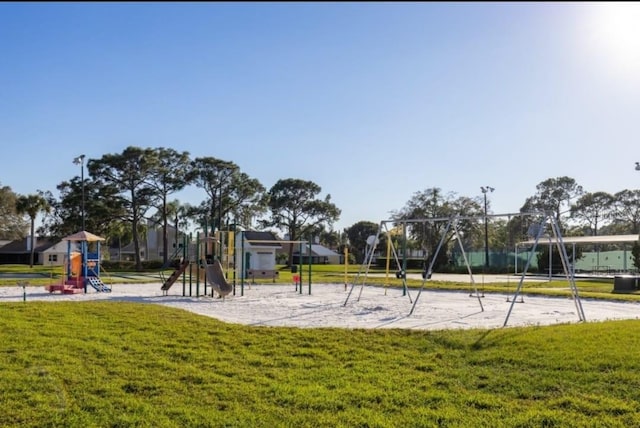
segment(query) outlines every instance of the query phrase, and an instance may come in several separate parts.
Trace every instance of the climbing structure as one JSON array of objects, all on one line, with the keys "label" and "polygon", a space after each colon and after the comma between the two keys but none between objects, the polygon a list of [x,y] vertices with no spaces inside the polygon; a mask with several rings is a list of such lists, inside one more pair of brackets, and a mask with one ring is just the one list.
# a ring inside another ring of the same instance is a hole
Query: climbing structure
[{"label": "climbing structure", "polygon": [[165,280],[161,288],[165,296],[171,287],[177,280],[186,270],[190,263],[188,259],[183,259],[179,266],[170,276],[170,277]]},{"label": "climbing structure", "polygon": [[[64,294],[87,293],[87,286],[91,286],[96,292],[110,292],[111,288],[100,280],[100,242],[106,239],[85,231],[81,231],[62,239],[68,242],[65,271],[62,279],[59,284],[52,284],[45,287],[47,291],[52,292],[59,291]],[[90,244],[93,251],[89,252]]]}]

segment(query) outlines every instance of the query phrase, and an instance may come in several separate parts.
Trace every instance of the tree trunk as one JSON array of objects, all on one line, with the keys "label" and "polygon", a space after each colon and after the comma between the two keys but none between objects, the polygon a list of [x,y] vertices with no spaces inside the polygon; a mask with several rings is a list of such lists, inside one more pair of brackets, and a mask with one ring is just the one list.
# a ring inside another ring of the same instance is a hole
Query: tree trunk
[{"label": "tree trunk", "polygon": [[166,266],[168,261],[168,224],[167,217],[165,214],[163,217],[163,224],[162,228],[163,234],[163,266]]},{"label": "tree trunk", "polygon": [[134,249],[135,265],[136,271],[141,271],[142,267],[140,253],[140,248],[139,235],[137,229],[137,221],[134,220],[132,223],[132,233],[133,235]]}]

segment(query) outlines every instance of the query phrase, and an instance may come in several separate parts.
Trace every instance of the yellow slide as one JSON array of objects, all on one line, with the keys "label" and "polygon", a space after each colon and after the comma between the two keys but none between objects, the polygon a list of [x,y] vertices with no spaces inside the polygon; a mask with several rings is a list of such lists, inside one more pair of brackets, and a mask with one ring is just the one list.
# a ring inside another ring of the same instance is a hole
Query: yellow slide
[{"label": "yellow slide", "polygon": [[78,277],[82,276],[82,257],[81,253],[77,252],[73,252],[70,257],[71,263],[70,262],[71,268],[71,272],[69,276],[72,277]]}]

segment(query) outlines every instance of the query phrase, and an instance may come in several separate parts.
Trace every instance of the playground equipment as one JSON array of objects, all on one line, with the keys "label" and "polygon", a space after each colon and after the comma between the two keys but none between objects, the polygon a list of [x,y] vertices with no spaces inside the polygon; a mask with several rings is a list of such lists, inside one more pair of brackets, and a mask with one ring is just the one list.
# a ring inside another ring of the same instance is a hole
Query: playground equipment
[{"label": "playground equipment", "polygon": [[[66,284],[67,279],[70,277],[78,278],[80,276],[81,266],[81,254],[78,252],[72,252],[72,253],[65,255],[62,266],[62,274],[59,283],[51,284],[45,286],[45,290],[51,293],[59,291],[63,294],[71,294],[83,292],[83,288],[74,286],[76,284]],[[53,271],[52,275],[51,279],[53,279]]]},{"label": "playground equipment", "polygon": [[[378,238],[385,228],[388,241],[391,241],[387,227],[387,223],[399,223],[403,225],[403,230],[407,230],[405,226],[417,223],[432,222],[446,222],[446,226],[430,263],[422,275],[423,280],[409,315],[413,313],[427,280],[430,280],[436,258],[447,238],[451,237],[448,233],[453,229],[453,236],[459,245],[470,277],[471,285],[474,291],[470,296],[477,296],[481,311],[485,311],[476,287],[472,271],[464,250],[461,237],[457,225],[461,220],[481,220],[487,217],[528,216],[537,220],[530,229],[530,233],[534,239],[532,249],[529,253],[528,259],[513,297],[507,314],[503,325],[506,326],[516,301],[521,292],[523,283],[539,241],[548,227],[560,254],[563,268],[578,315],[580,321],[585,321],[585,317],[572,270],[570,266],[569,260],[557,221],[552,213],[528,212],[530,213],[497,214],[478,216],[456,216],[440,218],[397,220],[385,220],[380,223],[377,233],[372,241],[371,249],[366,253],[365,260],[352,285],[344,304],[346,306],[361,275],[363,276],[360,292],[359,301],[373,258],[373,254]],[[408,293],[406,286],[406,257],[402,266],[401,265],[396,250],[392,245],[392,250],[396,263],[400,268],[396,276],[403,281],[403,291]],[[405,237],[404,242],[406,242],[406,232],[404,232]]]},{"label": "playground equipment", "polygon": [[276,268],[276,254],[277,250],[281,249],[284,243],[279,241],[271,232],[266,232],[246,230],[241,230],[236,236],[236,240],[235,247],[241,251],[236,251],[235,260],[235,265],[240,267],[237,273],[240,279],[251,279],[251,282],[255,284],[255,279],[272,279],[274,283],[279,274]]},{"label": "playground equipment", "polygon": [[[183,286],[182,295],[186,297],[186,282],[187,268],[189,271],[189,287],[190,291],[189,295],[191,295],[191,283],[193,266],[196,262],[195,257],[196,256],[198,240],[194,245],[191,234],[187,240],[186,234],[183,238],[183,242],[170,258],[169,263],[171,263],[178,255],[181,250],[180,262],[178,266],[167,279],[165,278],[161,270],[160,276],[163,283],[161,287],[164,296],[168,295],[169,290],[177,281],[182,275],[183,279]],[[199,296],[199,281],[197,293]],[[198,270],[197,279],[200,276]],[[162,269],[168,267],[166,264]]]},{"label": "playground equipment", "polygon": [[220,261],[216,260],[211,264],[205,264],[206,277],[206,281],[212,286],[213,290],[219,294],[222,299],[227,295],[233,291],[233,285],[228,283],[224,274]]},{"label": "playground equipment", "polygon": [[345,246],[343,250],[344,254],[344,290],[347,291],[348,285],[348,276],[349,256],[349,250],[347,246]]},{"label": "playground equipment", "polygon": [[163,282],[161,289],[164,293],[166,295],[168,291],[171,287],[177,280],[186,270],[189,267],[190,263],[188,259],[183,259],[180,264],[178,268]]},{"label": "playground equipment", "polygon": [[[208,294],[207,285],[211,286],[211,295],[216,292],[223,297],[235,291],[235,280],[232,284],[227,281],[221,261],[214,260],[216,252],[220,254],[228,266],[233,259],[234,247],[234,236],[232,231],[227,231],[228,244],[226,245],[227,255],[223,253],[222,234],[219,230],[210,237],[206,228],[201,232],[197,232],[195,240],[191,234],[183,237],[183,244],[179,247],[182,252],[179,265],[167,279],[161,276],[163,283],[161,289],[166,297],[170,288],[182,277],[182,296],[192,296],[194,292],[193,287],[195,278],[195,296],[200,297],[200,280],[204,280],[204,295]],[[180,252],[176,252],[172,257],[173,260]]]},{"label": "playground equipment", "polygon": [[265,239],[264,232],[256,232],[243,230],[236,234],[236,246],[237,250],[235,259],[239,274],[240,282],[241,295],[244,295],[244,284],[246,278],[251,278],[253,283],[256,278],[273,278],[274,283],[278,273],[275,269],[275,248],[279,248],[284,244],[292,245],[296,244],[299,246],[298,259],[299,265],[292,265],[291,270],[293,279],[296,286],[296,290],[302,295],[303,248],[307,248],[308,270],[308,294],[311,295],[311,270],[312,262],[311,251],[312,247],[311,240],[291,240]]},{"label": "playground equipment", "polygon": [[[260,232],[237,230],[235,225],[232,230],[216,231],[210,236],[205,229],[197,234],[195,240],[191,234],[184,236],[184,241],[181,247],[183,251],[180,264],[167,279],[162,277],[163,284],[161,288],[165,297],[171,287],[182,277],[182,296],[193,296],[193,281],[195,277],[195,296],[200,297],[200,279],[204,279],[204,295],[207,295],[207,286],[211,286],[211,296],[216,292],[222,297],[236,293],[236,278],[240,279],[240,293],[243,297],[245,280],[249,279],[254,283],[256,278],[271,278],[275,281],[279,274],[275,264],[275,249],[280,248],[282,244],[299,244],[301,257],[299,256],[300,265],[291,267],[296,288],[302,295],[303,274],[302,255],[303,244],[308,244],[308,254],[311,254],[311,241],[286,241],[275,239],[259,239],[266,237],[274,237],[268,232]],[[309,261],[308,272],[308,293],[311,294],[311,257],[307,257]]]},{"label": "playground equipment", "polygon": [[[106,239],[85,231],[82,231],[62,239],[68,242],[67,253],[65,257],[63,276],[59,284],[50,284],[44,288],[51,293],[58,291],[64,294],[86,293],[88,284],[98,292],[110,292],[111,288],[102,282],[100,278],[100,242]],[[92,243],[94,247],[94,252],[89,252],[89,247]],[[72,251],[72,247],[79,247],[80,251]]]}]

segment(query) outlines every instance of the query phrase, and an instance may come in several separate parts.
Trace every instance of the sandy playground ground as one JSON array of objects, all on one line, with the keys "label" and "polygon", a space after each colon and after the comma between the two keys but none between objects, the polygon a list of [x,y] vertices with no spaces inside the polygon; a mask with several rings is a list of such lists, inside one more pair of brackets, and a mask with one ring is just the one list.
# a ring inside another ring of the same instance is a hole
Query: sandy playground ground
[{"label": "sandy playground ground", "polygon": [[[202,296],[204,288],[200,286],[201,297],[195,297],[196,289],[192,288],[193,297],[182,297],[182,284],[175,284],[164,297],[160,283],[147,284],[114,284],[110,293],[99,293],[90,288],[87,293],[64,295],[57,293],[50,294],[43,286],[0,286],[0,302],[43,301],[86,301],[91,300],[124,301],[157,304],[178,308],[231,323],[258,326],[286,326],[306,328],[331,327],[355,329],[393,328],[427,330],[482,328],[490,329],[503,327],[507,320],[507,327],[545,325],[580,322],[579,312],[575,301],[569,298],[555,298],[521,295],[513,302],[513,294],[470,294],[469,292],[423,291],[418,298],[418,289],[403,295],[403,290],[365,285],[348,285],[346,291],[344,284],[313,284],[308,295],[308,285],[303,283],[302,294],[292,285],[252,285],[236,286],[236,292],[223,299]],[[637,319],[640,315],[640,303],[625,303],[581,298],[580,302],[587,322],[621,319]],[[410,312],[417,298],[414,313]]]}]

